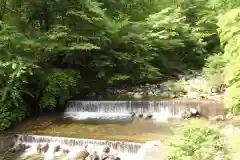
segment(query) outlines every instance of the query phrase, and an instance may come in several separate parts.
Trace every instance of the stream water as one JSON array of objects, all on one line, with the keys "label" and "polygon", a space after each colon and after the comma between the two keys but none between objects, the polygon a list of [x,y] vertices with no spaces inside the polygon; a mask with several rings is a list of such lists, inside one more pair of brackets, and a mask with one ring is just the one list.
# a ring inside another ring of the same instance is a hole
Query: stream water
[{"label": "stream water", "polygon": [[171,123],[167,122],[161,122],[157,123],[152,120],[146,120],[142,119],[136,120],[128,120],[130,119],[122,120],[116,120],[112,121],[106,120],[75,120],[63,119],[61,115],[56,115],[54,116],[47,116],[36,118],[29,119],[23,122],[13,129],[8,131],[11,133],[22,133],[34,135],[40,135],[57,136],[64,137],[85,138],[105,140],[105,139],[110,140],[116,140],[134,142],[145,142],[149,140],[154,140],[159,139],[164,141],[166,137],[172,134],[172,129],[181,124],[179,120],[173,120]]},{"label": "stream water", "polygon": [[[137,145],[130,142],[139,143],[144,143],[153,140],[159,140],[165,143],[173,133],[173,130],[183,123],[180,119],[181,111],[186,107],[195,107],[193,108],[208,106],[205,112],[209,114],[214,114],[219,111],[218,107],[213,107],[217,104],[211,104],[211,108],[209,107],[209,103],[198,102],[194,101],[189,102],[169,101],[75,101],[69,103],[65,113],[58,115],[45,116],[26,120],[19,124],[15,127],[6,132],[6,134],[16,133],[30,135],[38,135],[38,137],[30,138],[31,142],[35,142],[37,143],[49,141],[61,142],[61,138],[55,138],[57,137],[82,138],[70,140],[65,138],[64,143],[70,144],[74,143],[79,144],[84,142],[82,141],[87,141],[96,144],[102,143],[103,141],[97,142],[93,140],[98,140],[121,141],[120,144],[123,144],[128,152],[137,152]],[[150,114],[154,116],[150,119],[132,118],[129,113],[134,112],[138,114]],[[113,146],[124,152],[119,145],[119,142],[108,142]],[[8,159],[5,157],[13,157],[13,155],[6,154],[3,159]],[[80,140],[84,138],[89,140]],[[47,137],[40,137],[42,136],[49,136]],[[53,136],[55,137],[48,137]]]}]

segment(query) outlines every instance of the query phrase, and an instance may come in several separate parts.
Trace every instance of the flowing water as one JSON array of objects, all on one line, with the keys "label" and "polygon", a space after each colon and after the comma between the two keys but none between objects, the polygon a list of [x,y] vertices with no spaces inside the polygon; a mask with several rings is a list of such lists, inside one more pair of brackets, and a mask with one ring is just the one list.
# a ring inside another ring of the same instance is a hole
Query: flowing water
[{"label": "flowing water", "polygon": [[157,120],[166,120],[169,118],[180,118],[183,111],[186,107],[196,108],[200,108],[200,103],[192,101],[191,102],[175,101],[171,101],[167,100],[165,101],[70,101],[67,108],[65,112],[65,117],[67,117],[78,120],[89,119],[127,119],[131,116],[129,113],[133,112],[137,114],[149,114],[153,115],[153,118]]},{"label": "flowing water", "polygon": [[[108,144],[120,152],[128,154],[132,154],[136,153],[142,143],[153,140],[160,140],[164,143],[172,134],[174,129],[181,125],[181,120],[179,119],[183,110],[187,107],[200,108],[205,108],[204,111],[208,114],[216,114],[219,109],[218,104],[208,103],[210,102],[188,101],[70,101],[63,115],[59,115],[46,117],[47,116],[29,119],[23,122],[13,129],[9,130],[8,133],[16,133],[28,135],[33,135],[31,136],[20,136],[24,143],[41,143],[46,142],[64,144],[69,146],[82,145],[88,143],[96,145],[103,145]],[[150,114],[154,117],[150,119],[136,118],[131,117],[130,112],[133,112],[137,114]]]},{"label": "flowing water", "polygon": [[56,115],[54,116],[44,116],[42,117],[29,119],[23,122],[13,129],[8,131],[11,133],[22,133],[34,135],[43,135],[65,137],[82,138],[93,139],[122,141],[135,142],[145,142],[149,140],[153,140],[158,139],[163,141],[172,134],[172,129],[181,124],[180,120],[174,120],[170,123],[166,122],[161,122],[157,123],[153,120],[146,120],[142,119],[136,120],[132,119],[118,120],[77,120],[62,119],[62,115]]},{"label": "flowing water", "polygon": [[63,146],[73,147],[80,146],[88,145],[101,146],[108,146],[121,153],[128,154],[136,154],[142,145],[141,143],[126,142],[120,141],[99,140],[89,139],[76,138],[56,137],[48,136],[30,135],[18,135],[17,140],[19,142],[24,144],[41,143],[45,143]]}]

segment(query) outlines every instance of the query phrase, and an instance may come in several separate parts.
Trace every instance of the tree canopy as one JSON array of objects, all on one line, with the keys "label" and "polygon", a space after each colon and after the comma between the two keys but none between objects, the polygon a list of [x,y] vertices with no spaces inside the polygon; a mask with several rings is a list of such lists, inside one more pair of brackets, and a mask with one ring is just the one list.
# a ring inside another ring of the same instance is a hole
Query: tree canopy
[{"label": "tree canopy", "polygon": [[[67,100],[86,88],[93,90],[104,90],[108,85],[130,84],[138,84],[147,81],[159,81],[193,70],[201,70],[204,64],[210,73],[222,70],[227,71],[225,81],[229,86],[227,103],[230,108],[238,108],[239,99],[235,91],[238,87],[239,79],[237,74],[239,66],[237,62],[239,44],[238,41],[239,7],[240,2],[232,0],[223,1],[219,0],[124,0],[117,1],[113,0],[53,0],[49,1],[43,0],[0,0],[0,43],[1,55],[0,68],[1,84],[0,131],[33,114],[38,108],[56,108],[65,104]],[[220,56],[225,59],[216,58]]]}]

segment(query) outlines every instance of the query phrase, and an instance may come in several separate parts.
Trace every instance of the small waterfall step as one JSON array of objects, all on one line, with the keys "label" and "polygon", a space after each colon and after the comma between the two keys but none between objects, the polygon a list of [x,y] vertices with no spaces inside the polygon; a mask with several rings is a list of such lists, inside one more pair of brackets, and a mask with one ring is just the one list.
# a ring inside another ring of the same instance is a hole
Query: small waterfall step
[{"label": "small waterfall step", "polygon": [[127,154],[136,154],[143,144],[139,143],[128,142],[120,141],[116,141],[100,140],[86,139],[76,138],[56,137],[50,136],[30,135],[26,135],[18,134],[17,136],[16,134],[15,144],[34,144],[47,143],[51,145],[56,145],[72,147],[77,146],[83,146],[87,144],[90,144],[96,146],[108,146],[120,153]]},{"label": "small waterfall step", "polygon": [[80,120],[85,119],[97,118],[98,119],[114,119],[129,118],[131,117],[130,113],[133,112],[137,114],[151,114],[155,117],[180,118],[183,111],[186,107],[197,108],[198,108],[201,103],[197,102],[186,102],[175,100],[167,100],[163,101],[69,101],[67,105],[67,107],[65,111],[65,117],[67,117]]}]

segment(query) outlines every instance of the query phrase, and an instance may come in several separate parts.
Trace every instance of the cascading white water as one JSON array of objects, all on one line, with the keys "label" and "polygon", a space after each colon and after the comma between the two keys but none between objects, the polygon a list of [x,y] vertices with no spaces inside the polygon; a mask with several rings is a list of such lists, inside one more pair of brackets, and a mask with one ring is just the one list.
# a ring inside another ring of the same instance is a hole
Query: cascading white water
[{"label": "cascading white water", "polygon": [[77,146],[83,146],[87,144],[90,145],[90,144],[96,146],[108,146],[112,148],[118,152],[124,154],[128,155],[132,155],[136,154],[141,147],[142,145],[141,143],[137,143],[118,141],[99,140],[87,139],[74,138],[56,137],[49,136],[29,135],[17,135],[15,142],[17,144],[38,144],[47,143],[51,145],[56,145],[72,147]]},{"label": "cascading white water", "polygon": [[128,113],[133,112],[137,114],[152,114],[155,119],[181,118],[181,114],[185,107],[192,107],[197,108],[200,104],[196,102],[183,102],[185,103],[178,101],[169,101],[165,100],[167,101],[71,101],[69,102],[65,112],[65,117],[67,117],[79,120],[88,119],[121,119],[130,118],[131,115]]}]

